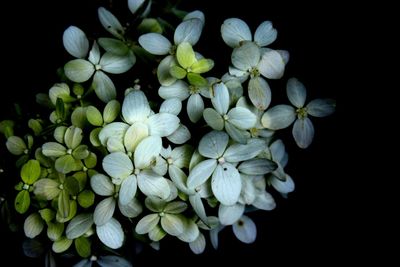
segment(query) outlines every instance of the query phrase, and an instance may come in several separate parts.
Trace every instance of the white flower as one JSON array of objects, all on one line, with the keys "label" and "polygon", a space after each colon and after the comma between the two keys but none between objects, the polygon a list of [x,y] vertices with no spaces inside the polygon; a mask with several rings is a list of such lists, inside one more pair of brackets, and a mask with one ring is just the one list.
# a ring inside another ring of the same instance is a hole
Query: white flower
[{"label": "white flower", "polygon": [[287,83],[287,96],[294,107],[287,105],[278,105],[271,108],[265,112],[262,118],[262,123],[265,128],[273,130],[277,130],[285,128],[295,122],[293,128],[292,133],[297,145],[301,148],[306,148],[311,144],[314,134],[314,128],[312,123],[308,116],[309,115],[316,117],[324,117],[333,113],[336,105],[335,101],[331,99],[316,99],[311,101],[305,106],[304,106],[306,98],[306,90],[303,84],[295,78],[290,78]]}]

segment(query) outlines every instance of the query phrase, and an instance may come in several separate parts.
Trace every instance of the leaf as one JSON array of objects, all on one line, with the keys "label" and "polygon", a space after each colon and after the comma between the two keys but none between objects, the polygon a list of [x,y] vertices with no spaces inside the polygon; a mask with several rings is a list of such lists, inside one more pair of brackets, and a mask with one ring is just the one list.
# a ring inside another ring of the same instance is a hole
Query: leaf
[{"label": "leaf", "polygon": [[117,249],[121,247],[123,243],[124,239],[124,234],[122,228],[120,224],[116,219],[112,218],[105,224],[100,226],[96,226],[96,231],[97,235],[101,241],[103,243],[107,246],[113,249]]},{"label": "leaf", "polygon": [[14,202],[14,206],[17,212],[21,214],[24,214],[28,209],[30,205],[30,196],[28,191],[26,190],[21,190],[17,195]]},{"label": "leaf", "polygon": [[76,239],[75,239],[74,243],[75,247],[76,250],[80,257],[81,256],[83,258],[88,258],[91,254],[91,244],[88,238],[84,237],[80,237]]},{"label": "leaf", "polygon": [[31,185],[40,177],[41,170],[39,161],[35,160],[29,160],[28,162],[24,164],[21,170],[20,174],[22,179],[26,184]]}]

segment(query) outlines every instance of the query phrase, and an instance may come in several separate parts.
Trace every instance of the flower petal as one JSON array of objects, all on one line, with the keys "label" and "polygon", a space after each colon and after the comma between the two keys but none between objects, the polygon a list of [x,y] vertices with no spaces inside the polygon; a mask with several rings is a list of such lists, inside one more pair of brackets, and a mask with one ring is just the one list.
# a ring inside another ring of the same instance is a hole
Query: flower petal
[{"label": "flower petal", "polygon": [[143,210],[143,208],[140,202],[136,198],[132,198],[128,204],[124,205],[119,202],[118,204],[120,212],[126,217],[131,218],[137,217]]},{"label": "flower petal", "polygon": [[312,142],[314,135],[314,128],[312,123],[310,119],[309,118],[306,118],[302,119],[297,119],[294,124],[293,127],[292,133],[297,145],[301,148],[307,148]]},{"label": "flower petal", "polygon": [[200,196],[200,194],[189,195],[189,201],[192,207],[201,220],[206,224],[208,224],[208,218],[206,214],[205,208]]},{"label": "flower petal", "polygon": [[249,133],[245,130],[240,129],[235,126],[228,121],[226,121],[225,124],[225,129],[226,131],[233,140],[237,142],[242,144],[246,144],[248,139],[251,137]]},{"label": "flower petal", "polygon": [[106,224],[112,217],[114,213],[116,205],[116,200],[112,196],[105,199],[98,203],[94,211],[93,217],[94,223],[98,226],[100,226]]},{"label": "flower petal", "polygon": [[199,153],[204,157],[216,159],[222,156],[227,146],[229,139],[228,135],[224,132],[218,131],[213,131],[209,133],[208,133],[201,138],[199,145]]},{"label": "flower petal", "polygon": [[291,106],[287,105],[278,105],[271,108],[264,113],[261,119],[262,124],[265,128],[273,130],[277,130],[286,128],[287,127],[292,124],[296,117],[295,109]]},{"label": "flower petal", "polygon": [[304,106],[306,98],[306,89],[305,87],[298,79],[294,78],[290,78],[287,83],[286,91],[289,100],[294,106],[298,108],[302,108]]},{"label": "flower petal", "polygon": [[139,122],[134,122],[128,129],[125,134],[124,139],[124,145],[126,149],[127,152],[134,152],[138,144],[145,138],[149,136],[149,132],[148,127],[145,123]]},{"label": "flower petal", "polygon": [[110,178],[103,174],[99,173],[97,173],[90,178],[90,183],[91,187],[96,194],[102,196],[111,196],[114,192],[114,185],[111,181]]},{"label": "flower petal", "polygon": [[159,111],[161,113],[167,113],[178,116],[181,111],[182,107],[182,103],[180,99],[176,98],[170,98],[162,102]]},{"label": "flower petal", "polygon": [[238,168],[239,172],[249,175],[264,175],[273,171],[277,168],[277,164],[272,161],[265,159],[251,159],[249,160],[244,162],[239,165]]},{"label": "flower petal", "polygon": [[[98,41],[99,45],[106,51],[116,55],[122,56],[127,55],[130,51],[129,47],[123,42],[120,40],[119,40],[112,38],[99,38]],[[96,61],[99,62],[100,58]]]},{"label": "flower petal", "polygon": [[126,72],[135,64],[136,60],[136,59],[133,53],[128,54],[124,55],[118,55],[108,52],[106,52],[102,57],[99,63],[104,71],[113,74],[120,74]]},{"label": "flower petal", "polygon": [[180,44],[184,42],[187,42],[191,44],[191,45],[195,45],[198,41],[201,35],[201,34],[203,27],[203,23],[200,19],[196,18],[192,18],[194,19],[189,19],[182,22],[178,25],[175,31],[174,36],[174,40],[175,44]]},{"label": "flower petal", "polygon": [[165,113],[159,113],[149,117],[148,121],[147,121],[149,129],[149,135],[164,137],[170,135],[176,130],[178,129],[180,120],[179,119],[176,115]]},{"label": "flower petal", "polygon": [[235,204],[231,206],[227,206],[222,204],[220,204],[218,211],[218,217],[222,225],[231,225],[241,218],[243,214],[245,209],[245,205],[238,203]]},{"label": "flower petal", "polygon": [[101,56],[99,47],[96,41],[95,40],[92,46],[92,49],[90,50],[88,60],[94,65],[95,65],[99,64]]},{"label": "flower petal", "polygon": [[135,228],[136,233],[141,234],[145,234],[151,231],[159,222],[160,218],[158,214],[150,214],[145,216],[137,223],[137,224]]},{"label": "flower petal", "polygon": [[187,142],[191,137],[191,134],[187,127],[182,124],[180,124],[178,128],[170,135],[167,136],[167,139],[171,142],[175,144],[183,144]]},{"label": "flower petal", "polygon": [[155,55],[167,55],[170,51],[172,45],[169,40],[162,35],[158,33],[146,33],[148,34],[141,35],[138,40],[141,46],[148,52]]},{"label": "flower petal", "polygon": [[257,235],[257,231],[255,223],[248,217],[244,215],[243,215],[241,219],[235,223],[232,227],[234,233],[237,238],[244,243],[248,243],[246,244],[253,243],[255,240]]},{"label": "flower petal", "polygon": [[112,81],[104,72],[100,71],[96,71],[96,72],[93,78],[93,82],[92,85],[94,89],[96,94],[100,100],[106,103],[116,98],[116,89],[114,84]]},{"label": "flower petal", "polygon": [[202,116],[204,108],[204,103],[202,97],[198,94],[194,94],[189,97],[187,105],[187,113],[191,122],[196,123]]},{"label": "flower petal", "polygon": [[190,43],[186,42],[183,42],[178,45],[176,53],[176,57],[180,66],[184,68],[184,69],[188,69],[190,67],[197,61],[196,58],[194,51]]},{"label": "flower petal", "polygon": [[225,163],[217,166],[213,175],[211,183],[212,190],[215,196],[220,202],[220,203],[228,206],[233,205],[239,200],[241,189],[241,179],[238,171],[231,163]]},{"label": "flower petal", "polygon": [[255,207],[262,210],[268,210],[266,211],[273,210],[276,206],[276,205],[275,201],[272,196],[272,195],[265,191],[264,191],[260,194],[258,194],[255,200],[252,204]]},{"label": "flower petal", "polygon": [[182,101],[189,97],[189,90],[188,86],[184,81],[178,80],[172,84],[168,86],[161,86],[159,89],[158,93],[161,98],[166,99],[177,98]]},{"label": "flower petal", "polygon": [[90,229],[93,224],[93,215],[88,213],[84,213],[86,214],[80,214],[73,218],[69,223],[66,229],[66,237],[69,239],[75,239],[83,235]]},{"label": "flower petal", "polygon": [[270,21],[265,21],[260,24],[256,30],[254,37],[254,41],[261,47],[266,46],[272,43],[276,40],[277,36],[277,30],[275,29]]},{"label": "flower petal", "polygon": [[229,106],[229,92],[227,88],[224,83],[218,83],[213,87],[214,91],[214,96],[211,100],[214,108],[216,109],[219,114],[224,115],[227,113]]},{"label": "flower petal", "polygon": [[336,101],[332,99],[317,99],[310,101],[307,106],[307,111],[311,116],[318,117],[324,117],[332,114],[335,110],[336,105]]},{"label": "flower petal", "polygon": [[63,36],[63,44],[68,53],[77,58],[85,58],[89,50],[89,42],[84,32],[79,28],[75,26],[70,26],[64,31]]},{"label": "flower petal", "polygon": [[234,144],[228,147],[223,155],[225,160],[232,163],[237,162],[243,161],[247,160],[252,159],[258,155],[266,148],[266,144],[265,140],[259,139],[250,139],[247,144]]},{"label": "flower petal", "polygon": [[64,67],[64,71],[66,76],[72,81],[80,83],[84,82],[90,79],[90,78],[93,74],[95,71],[94,65],[90,62],[83,59],[75,59],[75,60],[68,61]]},{"label": "flower petal", "polygon": [[38,213],[33,213],[27,217],[24,222],[24,227],[23,225],[25,235],[29,238],[34,238],[40,234],[44,228],[44,222]]},{"label": "flower petal", "polygon": [[203,111],[203,115],[205,122],[206,120],[207,125],[211,127],[212,129],[220,131],[223,130],[224,126],[224,121],[221,115],[215,110],[211,108],[207,108]]},{"label": "flower petal", "polygon": [[177,64],[175,60],[175,56],[170,55],[166,57],[160,62],[160,63],[157,68],[157,75],[159,83],[163,86],[169,86],[173,84],[173,83],[178,80],[170,74],[170,71],[171,67],[174,63]]},{"label": "flower petal", "polygon": [[255,67],[259,64],[260,60],[260,56],[261,56],[259,47],[255,44],[251,42],[247,42],[245,43],[239,47],[235,48],[232,53],[231,58],[233,66],[240,70],[244,71],[248,71]]},{"label": "flower petal", "polygon": [[127,123],[132,124],[137,121],[143,121],[149,116],[151,111],[150,108],[148,101],[144,93],[141,91],[133,90],[135,91],[130,92],[125,98],[123,102],[122,109],[122,114],[124,119]]},{"label": "flower petal", "polygon": [[269,106],[271,102],[271,91],[269,86],[267,82],[261,77],[258,77],[250,79],[248,86],[248,91],[249,97],[252,103],[257,109],[262,111],[266,110]]},{"label": "flower petal", "polygon": [[102,164],[104,171],[109,175],[114,178],[123,178],[121,179],[128,177],[133,171],[133,165],[131,160],[125,153],[119,152],[115,152],[110,154],[109,154],[104,157]]},{"label": "flower petal", "polygon": [[115,122],[107,125],[102,129],[101,130],[99,134],[99,139],[102,145],[106,146],[108,141],[110,138],[114,138],[118,140],[122,143],[127,130],[128,130],[129,126],[128,124],[120,122]]},{"label": "flower petal", "polygon": [[260,73],[265,77],[269,79],[279,79],[283,76],[285,68],[285,64],[284,60],[281,55],[277,51],[271,50],[269,50],[262,55],[261,60],[259,63],[258,68]]},{"label": "flower petal", "polygon": [[128,261],[125,259],[121,257],[110,255],[106,256],[102,256],[95,262],[101,267],[111,267],[109,266],[116,267],[132,267],[132,264]]},{"label": "flower petal", "polygon": [[254,114],[249,110],[245,108],[241,107],[235,107],[228,112],[228,121],[233,125],[240,129],[249,129],[255,126],[257,121],[257,118],[255,114]]},{"label": "flower petal", "polygon": [[178,236],[177,236],[181,241],[186,242],[188,243],[193,242],[197,239],[200,233],[199,229],[197,225],[194,221],[190,219],[184,218],[184,231]]},{"label": "flower petal", "polygon": [[171,192],[171,190],[167,181],[165,178],[160,176],[154,172],[150,170],[145,170],[140,172],[137,177],[138,181],[138,185],[141,192],[147,196],[151,197],[155,197],[163,199],[167,199],[169,196]]},{"label": "flower petal", "polygon": [[123,181],[120,188],[119,195],[119,203],[123,205],[127,205],[135,196],[137,189],[137,179],[135,175],[131,175],[126,178]]},{"label": "flower petal", "polygon": [[144,138],[138,145],[134,154],[134,158],[135,168],[142,169],[144,169],[150,166],[151,162],[159,155],[162,147],[162,141],[160,137],[158,136],[151,136]]},{"label": "flower petal", "polygon": [[189,246],[193,253],[198,254],[200,254],[204,252],[206,245],[206,240],[203,234],[201,233],[199,233],[198,237],[194,241],[189,243]]},{"label": "flower petal", "polygon": [[120,39],[122,39],[125,32],[124,29],[116,17],[109,11],[103,7],[98,8],[98,16],[101,23],[104,28],[105,29],[114,36]]},{"label": "flower petal", "polygon": [[243,20],[236,18],[231,18],[225,20],[221,27],[221,31],[222,37],[225,43],[229,46],[233,48],[234,47],[238,47],[242,41],[251,41],[252,39],[252,35],[250,30],[248,26]]},{"label": "flower petal", "polygon": [[169,234],[173,236],[177,236],[183,233],[184,229],[184,222],[182,218],[182,216],[173,214],[166,214],[162,217],[161,218],[161,225],[164,230]]},{"label": "flower petal", "polygon": [[282,181],[279,179],[272,176],[272,177],[269,181],[271,184],[275,189],[277,191],[283,194],[286,194],[294,191],[295,187],[294,181],[292,179],[289,175],[286,175],[286,181]]},{"label": "flower petal", "polygon": [[214,159],[210,159],[201,162],[194,167],[190,172],[188,177],[187,184],[188,189],[194,189],[203,184],[211,175],[214,171],[217,166],[217,161]]},{"label": "flower petal", "polygon": [[100,226],[96,226],[96,231],[97,235],[102,243],[109,247],[113,249],[117,249],[121,247],[123,243],[124,239],[124,233],[120,224],[116,219],[112,218],[105,224]]}]

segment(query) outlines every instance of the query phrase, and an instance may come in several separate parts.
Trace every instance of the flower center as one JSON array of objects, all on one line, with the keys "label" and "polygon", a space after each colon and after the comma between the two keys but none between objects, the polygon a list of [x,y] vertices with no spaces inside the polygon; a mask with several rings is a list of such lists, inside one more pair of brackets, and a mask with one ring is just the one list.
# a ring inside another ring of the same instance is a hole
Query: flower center
[{"label": "flower center", "polygon": [[95,70],[97,71],[102,69],[102,66],[98,64],[95,65]]},{"label": "flower center", "polygon": [[220,157],[218,160],[218,163],[222,165],[223,163],[224,165],[225,161],[224,157]]},{"label": "flower center", "polygon": [[189,88],[189,93],[192,95],[200,92],[200,88],[196,87],[198,86],[190,85]]},{"label": "flower center", "polygon": [[223,114],[223,118],[225,122],[226,121],[229,120],[229,116],[225,114],[224,116]]},{"label": "flower center", "polygon": [[299,119],[302,119],[306,118],[308,113],[307,112],[307,108],[305,107],[301,108],[298,108],[296,111],[297,115]]},{"label": "flower center", "polygon": [[251,77],[251,78],[258,77],[260,76],[260,72],[259,72],[258,68],[254,67],[252,67],[249,72]]}]

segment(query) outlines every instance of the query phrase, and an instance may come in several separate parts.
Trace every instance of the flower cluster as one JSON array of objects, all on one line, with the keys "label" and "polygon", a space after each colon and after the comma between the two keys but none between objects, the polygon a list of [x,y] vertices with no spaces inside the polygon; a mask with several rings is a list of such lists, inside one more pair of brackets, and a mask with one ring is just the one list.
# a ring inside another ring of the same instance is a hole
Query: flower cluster
[{"label": "flower cluster", "polygon": [[[107,9],[100,7],[97,12],[101,24],[111,37],[99,38],[91,42],[80,28],[71,26],[65,30],[63,37],[64,48],[73,58],[64,65],[61,81],[50,88],[48,94],[38,94],[38,103],[49,108],[49,114],[28,121],[29,132],[22,137],[14,132],[15,121],[5,120],[0,123],[0,130],[6,137],[6,147],[10,153],[19,157],[16,162],[20,172],[20,182],[16,185],[15,210],[25,216],[24,233],[30,240],[47,234],[53,253],[73,252],[84,258],[75,266],[90,266],[94,260],[102,266],[131,266],[128,261],[118,256],[103,254],[122,247],[129,234],[157,249],[168,234],[186,243],[196,255],[204,251],[208,239],[214,248],[218,248],[218,232],[231,227],[236,238],[245,243],[254,243],[257,234],[256,225],[247,213],[256,210],[273,210],[276,204],[269,190],[275,190],[285,196],[294,190],[294,181],[284,170],[289,158],[278,131],[293,125],[293,138],[300,148],[307,148],[313,140],[314,128],[309,116],[324,117],[334,112],[335,102],[330,99],[316,99],[306,104],[306,88],[296,77],[288,79],[286,89],[288,100],[292,105],[283,104],[271,106],[272,91],[267,81],[282,78],[289,59],[288,51],[269,48],[277,37],[277,32],[270,21],[263,21],[253,34],[245,22],[237,18],[226,19],[221,27],[222,39],[231,51],[231,62],[223,75],[215,77],[208,74],[217,63],[195,51],[205,23],[205,15],[200,11],[186,13],[173,9],[181,18],[181,22],[169,33],[164,22],[150,17],[152,1],[128,0],[129,9],[141,22],[134,30],[143,34],[134,39],[131,26],[125,26]],[[130,74],[125,79],[132,79],[131,86],[123,92],[113,80],[116,75],[126,73],[135,65],[148,64],[149,60],[156,64],[152,79],[158,82],[158,91]],[[103,250],[92,244],[100,241],[104,246]]]}]

